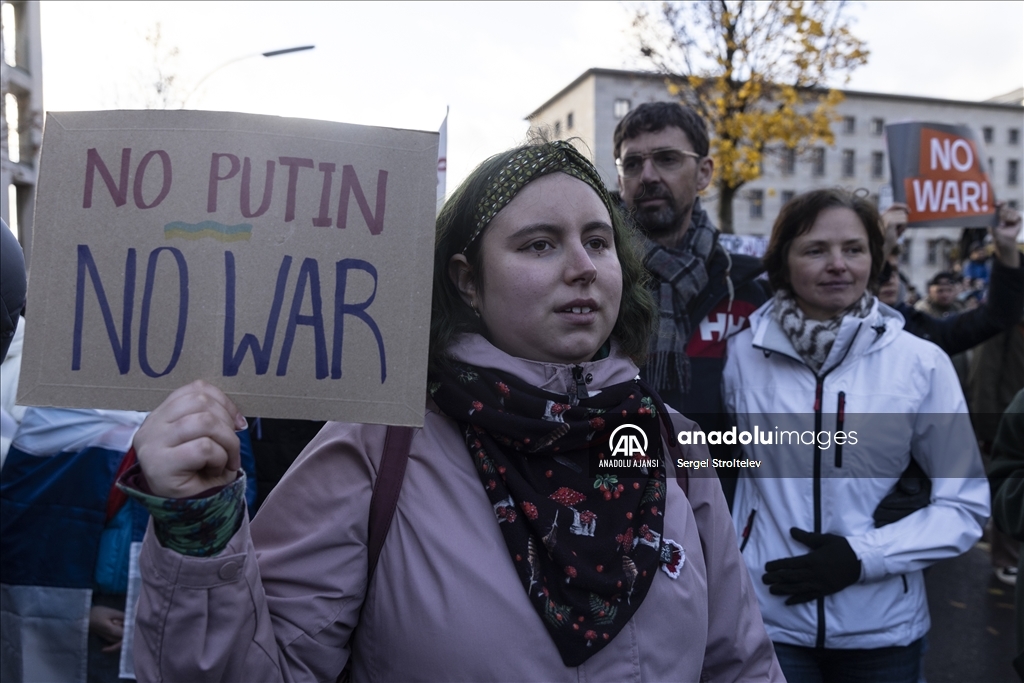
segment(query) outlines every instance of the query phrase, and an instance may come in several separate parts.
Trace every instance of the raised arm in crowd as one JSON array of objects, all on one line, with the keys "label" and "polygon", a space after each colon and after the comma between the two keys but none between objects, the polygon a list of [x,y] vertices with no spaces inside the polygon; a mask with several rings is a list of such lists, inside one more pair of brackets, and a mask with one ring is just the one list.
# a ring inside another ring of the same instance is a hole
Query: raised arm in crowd
[{"label": "raised arm in crowd", "polygon": [[[1004,203],[999,209],[999,224],[992,229],[995,257],[987,296],[980,306],[972,310],[942,318],[933,317],[898,299],[898,277],[893,258],[889,258],[890,267],[888,276],[883,274],[879,298],[900,312],[906,320],[905,331],[933,342],[951,356],[972,348],[1017,323],[1024,308],[1024,268],[1016,239],[1021,227],[1021,214]],[[896,203],[881,215],[887,232],[887,253],[891,254],[897,235],[906,229],[907,209],[905,205]]]}]

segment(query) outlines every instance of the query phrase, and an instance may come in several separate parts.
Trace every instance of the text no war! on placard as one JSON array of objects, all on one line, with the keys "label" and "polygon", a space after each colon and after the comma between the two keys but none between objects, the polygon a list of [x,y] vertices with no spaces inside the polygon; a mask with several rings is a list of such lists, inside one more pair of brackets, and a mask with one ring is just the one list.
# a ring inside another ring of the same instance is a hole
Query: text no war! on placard
[{"label": "text no war! on placard", "polygon": [[224,389],[247,415],[419,425],[423,416],[436,196],[437,133],[211,111],[49,113],[45,125],[29,277],[28,322],[18,401],[23,404],[149,410],[176,387],[201,377]]},{"label": "text no war! on placard", "polygon": [[893,199],[909,206],[909,227],[943,226],[958,227],[982,227],[996,224],[995,199],[989,179],[982,166],[975,138],[969,127],[932,123],[913,122],[889,125],[885,127],[892,175]]}]

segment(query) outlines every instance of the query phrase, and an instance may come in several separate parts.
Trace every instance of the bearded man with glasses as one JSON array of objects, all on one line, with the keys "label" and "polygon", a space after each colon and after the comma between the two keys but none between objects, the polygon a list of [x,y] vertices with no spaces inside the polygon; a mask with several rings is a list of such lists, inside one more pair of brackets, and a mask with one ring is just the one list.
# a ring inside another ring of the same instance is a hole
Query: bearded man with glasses
[{"label": "bearded man with glasses", "polygon": [[[697,197],[711,182],[715,163],[708,155],[709,143],[706,124],[694,111],[675,102],[644,103],[628,113],[616,126],[613,140],[621,199],[646,239],[646,265],[652,276],[652,289],[659,306],[658,326],[642,376],[656,388],[667,403],[698,423],[704,432],[729,429],[728,419],[720,393],[727,338],[748,326],[748,316],[769,298],[767,281],[756,279],[764,269],[758,258],[728,253],[718,243],[718,232]],[[735,472],[719,471],[729,503],[735,483]],[[730,458],[728,445],[709,445],[713,458]]]}]

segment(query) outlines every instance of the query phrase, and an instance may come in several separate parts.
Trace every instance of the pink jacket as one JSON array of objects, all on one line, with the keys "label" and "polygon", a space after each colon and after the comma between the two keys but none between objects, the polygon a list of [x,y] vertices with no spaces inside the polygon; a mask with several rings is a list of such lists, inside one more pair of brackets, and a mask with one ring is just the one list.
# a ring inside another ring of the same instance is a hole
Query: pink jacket
[{"label": "pink jacket", "polygon": [[[679,486],[668,486],[664,536],[681,543],[687,555],[678,580],[659,571],[644,602],[627,626],[610,644],[577,669],[566,668],[517,577],[490,504],[455,423],[431,407],[426,410],[424,427],[415,433],[401,495],[372,583],[366,586],[368,508],[386,429],[380,425],[329,423],[308,446],[265,503],[251,525],[245,522],[224,550],[212,558],[190,558],[165,548],[148,532],[141,557],[143,580],[134,649],[139,681],[334,681],[351,656],[353,681],[784,681],[740,556],[729,513],[717,478],[689,477],[689,501]],[[454,355],[467,363],[509,371],[538,386],[565,394],[572,379],[570,367],[526,361],[503,354],[480,337],[466,336],[455,346]],[[591,390],[632,379],[638,371],[629,360],[616,353],[585,366],[592,376]],[[692,447],[686,458],[707,458],[705,447]]]}]

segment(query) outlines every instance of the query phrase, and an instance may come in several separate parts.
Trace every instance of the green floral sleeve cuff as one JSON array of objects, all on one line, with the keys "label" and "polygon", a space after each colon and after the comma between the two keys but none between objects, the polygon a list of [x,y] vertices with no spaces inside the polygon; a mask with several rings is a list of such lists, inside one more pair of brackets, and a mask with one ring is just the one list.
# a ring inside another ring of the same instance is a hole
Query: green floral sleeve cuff
[{"label": "green floral sleeve cuff", "polygon": [[231,538],[240,528],[245,509],[246,478],[241,469],[234,483],[206,491],[198,497],[182,499],[163,498],[152,494],[137,463],[123,475],[117,484],[120,489],[146,507],[153,519],[156,537],[162,546],[188,556],[207,557],[217,554],[226,547]]}]

